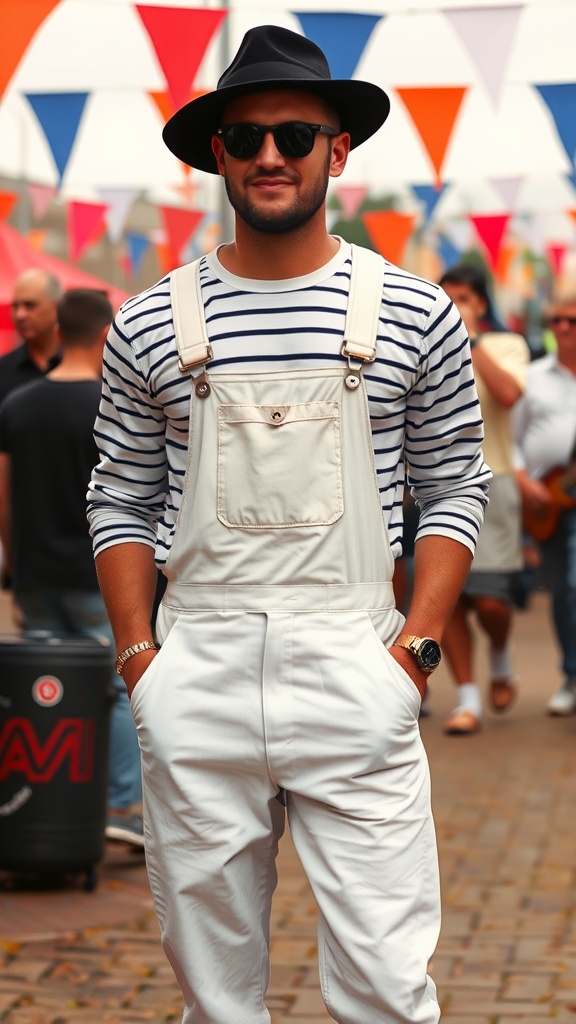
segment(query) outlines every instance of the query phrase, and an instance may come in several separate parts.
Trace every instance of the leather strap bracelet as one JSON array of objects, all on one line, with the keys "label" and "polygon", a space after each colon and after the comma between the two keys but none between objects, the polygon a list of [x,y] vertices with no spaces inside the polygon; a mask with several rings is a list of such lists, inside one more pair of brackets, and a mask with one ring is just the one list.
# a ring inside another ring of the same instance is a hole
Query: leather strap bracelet
[{"label": "leather strap bracelet", "polygon": [[147,640],[138,643],[127,648],[118,655],[115,666],[117,674],[122,677],[125,664],[130,658],[139,653],[148,650],[159,650],[160,646],[152,640]]}]

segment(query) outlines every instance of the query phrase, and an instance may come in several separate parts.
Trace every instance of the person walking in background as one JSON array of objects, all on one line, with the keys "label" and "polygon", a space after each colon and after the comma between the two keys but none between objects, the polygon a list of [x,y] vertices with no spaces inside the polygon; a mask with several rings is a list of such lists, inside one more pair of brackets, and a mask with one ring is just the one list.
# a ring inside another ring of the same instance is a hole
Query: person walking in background
[{"label": "person walking in background", "polygon": [[525,525],[539,543],[542,556],[544,580],[550,590],[553,625],[562,656],[561,666],[564,678],[560,687],[548,702],[547,709],[551,715],[563,716],[576,713],[576,292],[557,296],[548,311],[545,322],[555,336],[557,351],[540,358],[529,366],[525,393],[513,413],[517,456],[518,477],[524,508]]},{"label": "person walking in background", "polygon": [[14,287],[12,301],[12,320],[22,343],[0,358],[0,402],[15,388],[38,378],[55,368],[60,359],[60,341],[56,330],[57,304],[62,292],[59,280],[42,269],[30,268],[19,276]]},{"label": "person walking in background", "polygon": [[[26,631],[46,630],[59,635],[91,637],[112,644],[113,638],[96,577],[86,518],[85,490],[98,454],[92,432],[100,398],[103,344],[114,312],[106,295],[96,290],[81,288],[67,291],[58,302],[56,332],[64,354],[60,364],[43,378],[15,389],[0,406],[0,532],[13,580],[14,597]],[[143,846],[142,821],[133,806],[141,800],[140,750],[124,686],[114,672],[117,700],[112,709],[111,724],[107,836]]]},{"label": "person walking in background", "polygon": [[[223,177],[235,215],[235,238],[122,306],[109,337],[97,434],[102,455],[92,477],[89,512],[99,578],[111,619],[142,750],[146,859],[163,942],[184,994],[186,1024],[265,1024],[270,904],[276,881],[276,854],[287,811],[292,837],[319,906],[319,940],[324,998],[335,1021],[368,1024],[436,1024],[441,1011],[427,967],[439,930],[439,883],[427,764],[417,720],[429,673],[439,663],[442,632],[469,567],[491,476],[481,456],[481,422],[464,328],[443,291],[326,232],[326,187],[344,171],[349,151],[377,132],[389,112],[389,97],[371,82],[332,80],[325,56],[311,40],[274,25],[249,30],[215,90],[185,105],[166,125],[163,137],[174,154],[191,166]],[[406,621],[394,605],[391,573],[401,543],[404,460],[421,510],[413,595]],[[169,582],[158,613],[159,651],[149,624],[156,579],[155,555]]]},{"label": "person walking in background", "polygon": [[489,502],[471,569],[444,635],[443,648],[458,689],[458,704],[445,723],[445,733],[452,735],[467,735],[477,732],[481,726],[483,710],[481,691],[475,679],[473,633],[469,619],[472,614],[488,639],[489,679],[488,704],[495,713],[508,710],[516,696],[517,686],[511,654],[511,634],[514,600],[514,580],[523,565],[521,507],[514,466],[514,450],[511,411],[523,392],[530,355],[527,343],[521,335],[502,331],[495,323],[485,275],[473,265],[462,264],[448,269],[439,282],[457,307],[469,336],[472,362],[484,424],[483,454],[494,475],[490,483]]}]

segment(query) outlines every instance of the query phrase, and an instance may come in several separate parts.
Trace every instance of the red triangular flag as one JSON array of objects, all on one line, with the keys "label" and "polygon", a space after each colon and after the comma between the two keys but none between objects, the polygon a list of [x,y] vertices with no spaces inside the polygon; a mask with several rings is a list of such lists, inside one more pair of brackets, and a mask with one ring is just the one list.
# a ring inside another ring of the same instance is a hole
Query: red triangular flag
[{"label": "red triangular flag", "polygon": [[166,230],[168,248],[173,267],[178,266],[182,261],[182,251],[197,229],[205,214],[201,211],[184,209],[176,207],[159,207]]},{"label": "red triangular flag", "polygon": [[18,193],[8,192],[1,191],[0,194],[0,220],[4,220],[7,219],[16,203],[20,197]]},{"label": "red triangular flag", "polygon": [[67,207],[67,222],[70,257],[73,261],[77,261],[88,246],[95,243],[105,229],[105,217],[108,207],[104,204],[70,201]]},{"label": "red triangular flag", "polygon": [[175,110],[187,102],[194,79],[212,37],[226,15],[226,10],[196,9],[191,8],[136,5],[136,9],[145,27],[165,77]]},{"label": "red triangular flag", "polygon": [[484,246],[488,256],[491,269],[495,269],[497,264],[500,249],[505,231],[511,214],[498,214],[496,215],[470,215],[470,220],[474,226],[480,239]]}]

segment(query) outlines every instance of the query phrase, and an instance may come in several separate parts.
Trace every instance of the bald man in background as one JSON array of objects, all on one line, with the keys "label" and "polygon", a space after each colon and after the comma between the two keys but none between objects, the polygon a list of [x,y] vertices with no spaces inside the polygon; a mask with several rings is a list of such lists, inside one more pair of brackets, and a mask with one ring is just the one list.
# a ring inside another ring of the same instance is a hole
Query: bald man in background
[{"label": "bald man in background", "polygon": [[30,268],[22,273],[15,283],[12,302],[12,320],[22,343],[0,358],[0,404],[9,392],[42,376],[57,366],[60,360],[59,341],[56,331],[57,303],[62,293],[61,285],[57,278],[43,270],[36,268]]}]

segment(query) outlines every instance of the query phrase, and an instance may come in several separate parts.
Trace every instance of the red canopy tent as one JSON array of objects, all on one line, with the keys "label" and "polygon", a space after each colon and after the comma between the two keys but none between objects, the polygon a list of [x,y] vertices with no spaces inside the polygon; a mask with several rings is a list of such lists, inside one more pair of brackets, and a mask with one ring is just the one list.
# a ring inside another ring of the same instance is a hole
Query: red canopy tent
[{"label": "red canopy tent", "polygon": [[17,340],[12,324],[10,312],[13,288],[17,278],[23,271],[32,267],[43,269],[53,274],[60,281],[63,288],[80,287],[90,287],[105,290],[115,310],[128,297],[128,293],[98,278],[88,274],[50,255],[36,249],[27,242],[24,237],[4,222],[0,222],[0,354],[10,350]]}]

